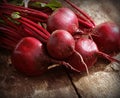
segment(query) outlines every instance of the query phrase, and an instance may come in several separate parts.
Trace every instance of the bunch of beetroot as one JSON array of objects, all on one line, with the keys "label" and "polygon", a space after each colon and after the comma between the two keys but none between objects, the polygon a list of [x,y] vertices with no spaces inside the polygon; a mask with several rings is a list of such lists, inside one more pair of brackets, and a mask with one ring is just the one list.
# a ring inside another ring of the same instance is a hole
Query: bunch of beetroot
[{"label": "bunch of beetroot", "polygon": [[[94,22],[88,15],[75,5],[71,2],[68,0],[63,0],[65,1],[75,9],[74,11],[66,7],[60,7],[53,11],[49,7],[41,8],[43,7],[39,8],[40,9],[34,7],[30,8],[29,7],[17,6],[12,4],[6,3],[1,3],[0,6],[1,11],[0,12],[0,47],[8,50],[12,52],[11,58],[12,64],[15,68],[25,74],[30,76],[39,75],[43,73],[48,70],[49,66],[53,65],[54,64],[58,64],[63,65],[77,72],[82,72],[86,71],[89,74],[88,68],[96,63],[98,56],[103,57],[109,60],[110,61],[114,61],[120,63],[120,61],[117,60],[110,56],[110,54],[115,53],[113,52],[118,53],[120,50],[120,29],[118,25],[112,22],[107,22],[96,26]],[[86,31],[92,31],[87,33]],[[47,4],[49,3],[44,3]]]}]

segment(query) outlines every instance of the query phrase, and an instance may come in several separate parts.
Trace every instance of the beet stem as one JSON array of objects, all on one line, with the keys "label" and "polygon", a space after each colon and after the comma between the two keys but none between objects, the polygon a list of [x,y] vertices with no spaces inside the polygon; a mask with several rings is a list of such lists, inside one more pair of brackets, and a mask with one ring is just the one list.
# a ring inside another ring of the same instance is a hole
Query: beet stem
[{"label": "beet stem", "polygon": [[110,61],[112,62],[116,62],[120,64],[120,61],[114,58],[109,55],[99,51],[100,52],[96,52],[101,56],[104,57]]},{"label": "beet stem", "polygon": [[[51,59],[51,62],[54,62],[54,64],[64,65],[66,68],[70,67],[69,68],[77,72],[81,72],[70,65],[70,64],[64,61],[54,60],[56,59]],[[51,66],[50,65],[50,67],[51,67]]]},{"label": "beet stem", "polygon": [[25,25],[30,28],[37,33],[35,33],[36,36],[34,37],[39,38],[39,40],[46,43],[46,42],[48,39],[49,38],[36,28],[25,22],[21,20],[18,21],[22,23]]},{"label": "beet stem", "polygon": [[65,1],[74,8],[87,18],[93,25],[94,27],[95,25],[95,24],[93,20],[83,11],[74,4],[68,0],[63,0]]},{"label": "beet stem", "polygon": [[10,26],[16,29],[17,31],[18,29],[18,27],[6,17],[2,15],[0,17]]},{"label": "beet stem", "polygon": [[82,16],[77,13],[75,13],[77,17],[83,20],[84,21],[88,21],[86,18]]},{"label": "beet stem", "polygon": [[24,25],[23,26],[23,30],[24,30],[27,35],[28,33],[28,36],[34,36],[34,34],[32,30]]},{"label": "beet stem", "polygon": [[6,47],[6,49],[13,50],[15,47],[17,43],[16,42],[4,37],[1,37],[0,35],[0,40],[3,45],[0,45],[0,47]]},{"label": "beet stem", "polygon": [[67,68],[68,67],[73,70],[77,72],[81,72],[80,71],[71,66],[69,63],[63,61],[58,64],[63,65]]},{"label": "beet stem", "polygon": [[22,38],[18,36],[20,35],[18,35],[13,31],[9,29],[1,27],[0,28],[0,32],[1,30],[3,35],[6,34],[4,35],[10,38],[11,36],[13,39],[17,39]]},{"label": "beet stem", "polygon": [[26,8],[21,6],[17,6],[10,4],[2,4],[2,6],[0,6],[0,7],[4,9],[16,11],[24,13],[27,15],[27,14],[32,15],[34,15],[34,17],[44,17],[46,20],[48,17],[48,15],[40,11],[29,8]]},{"label": "beet stem", "polygon": [[85,25],[83,26],[90,28],[94,28],[92,27],[94,26],[89,23],[84,21],[79,18],[78,19],[79,24]]},{"label": "beet stem", "polygon": [[[45,20],[46,19],[42,19],[39,17],[35,17],[28,15],[30,16],[26,15],[28,16],[25,16],[25,18],[29,19],[37,23],[39,22],[44,23],[48,22],[47,21],[47,19]],[[22,14],[21,16],[23,16]]]},{"label": "beet stem", "polygon": [[[34,36],[35,34],[34,38],[35,37],[41,41],[41,42],[46,43],[47,43],[47,41],[49,37],[48,34],[49,35],[49,34],[46,29],[46,32],[45,30],[45,29],[34,22],[30,20],[23,17],[17,19],[15,20],[21,23],[20,25],[24,24],[22,25],[24,25],[29,28],[33,31],[32,34],[34,31]],[[23,33],[21,33],[26,35],[22,37],[28,36],[29,35],[24,32],[26,31],[23,31],[22,27],[20,26],[20,28],[18,29],[22,30],[20,31],[25,33]],[[7,15],[12,15],[8,12],[3,12]],[[45,34],[45,32],[44,34],[45,31],[48,35]],[[40,32],[43,31],[44,31],[44,32]],[[37,28],[36,26],[37,24]],[[39,26],[39,30],[38,28]],[[26,21],[25,22],[25,20],[26,20]],[[19,31],[18,30],[18,32],[19,32]]]},{"label": "beet stem", "polygon": [[21,16],[21,20],[25,21],[32,25],[38,29],[49,37],[50,35],[50,33],[41,26],[26,18],[22,17]]},{"label": "beet stem", "polygon": [[[32,29],[32,30],[36,32],[37,35],[36,37],[39,38],[39,40],[41,40],[42,42],[46,43],[46,41],[47,41],[50,35],[49,32],[46,30],[42,26],[39,26],[38,24],[35,23],[36,23],[26,18],[22,17],[19,18],[19,19],[15,19],[18,20],[21,23]],[[2,12],[8,15],[11,15],[9,12]],[[38,36],[38,37],[37,37]],[[44,40],[45,39],[45,40]]]},{"label": "beet stem", "polygon": [[85,67],[86,69],[87,74],[89,77],[89,71],[87,65],[83,59],[82,55],[75,50],[74,50],[76,54],[80,57],[81,61]]},{"label": "beet stem", "polygon": [[80,25],[83,25],[89,28],[93,28],[94,27],[93,24],[92,24],[86,19],[80,15],[79,15],[76,13],[78,20]]}]

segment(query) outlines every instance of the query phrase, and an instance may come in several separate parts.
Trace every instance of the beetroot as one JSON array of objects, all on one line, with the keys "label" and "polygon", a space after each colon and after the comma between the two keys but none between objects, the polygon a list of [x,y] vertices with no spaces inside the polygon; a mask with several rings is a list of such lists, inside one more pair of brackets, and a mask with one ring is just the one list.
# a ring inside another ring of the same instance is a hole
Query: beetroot
[{"label": "beetroot", "polygon": [[[88,67],[91,65],[87,66],[87,65],[85,61],[84,62],[82,55],[80,59],[80,57],[81,56],[75,53],[73,53],[70,57],[65,60],[65,61],[69,63],[72,67],[71,69],[75,69],[76,72],[85,72],[86,71],[89,76],[89,74]],[[69,66],[68,65],[68,67],[69,67]]]},{"label": "beetroot", "polygon": [[68,8],[59,8],[53,12],[49,17],[48,19],[47,26],[48,31],[52,33],[54,30],[61,29],[65,30],[71,33],[71,34],[75,34],[73,33],[76,32],[78,29],[79,24],[78,23],[78,19],[74,12],[72,11]]},{"label": "beetroot", "polygon": [[45,71],[46,71],[51,62],[47,55],[46,54],[44,47],[42,43],[36,39],[31,37],[26,37],[22,39],[17,45],[15,49],[11,58],[12,64],[15,68],[23,73],[27,74],[28,75],[39,75],[43,73]]},{"label": "beetroot", "polygon": [[[75,45],[75,49],[80,55],[81,53],[81,57],[82,56],[85,63],[86,63],[87,67],[93,66],[97,60],[97,57],[100,56],[105,58],[111,61],[114,61],[120,63],[120,61],[117,60],[104,53],[99,51],[96,44],[95,43],[95,42],[87,38],[81,38],[77,40]],[[79,59],[78,55],[74,54],[73,55],[69,57],[66,61],[74,68],[80,71],[81,71],[81,72],[86,70],[86,68],[85,64],[81,61],[80,62],[80,57]]]},{"label": "beetroot", "polygon": [[120,38],[119,34],[120,36],[120,29],[117,24],[116,24],[112,22],[106,22],[101,24],[97,26],[96,25],[95,31],[95,35],[93,35],[93,39],[97,45],[100,51],[107,53],[111,53],[119,51],[118,50],[118,41]]},{"label": "beetroot", "polygon": [[[85,12],[83,11],[77,6],[69,0],[63,0],[66,1],[70,6],[71,4],[71,8],[72,7],[78,11],[80,13],[78,14],[77,15],[79,19],[79,23],[81,23],[86,26],[92,28],[96,25],[95,24],[91,17]],[[83,15],[78,15],[81,14]],[[83,18],[83,16],[84,16],[84,17]],[[87,21],[87,22],[86,23],[86,21]]]},{"label": "beetroot", "polygon": [[[97,58],[94,52],[96,52],[97,48],[96,44],[90,40],[86,38],[78,38],[80,39],[76,40],[75,49],[80,55],[81,53],[81,57],[82,56],[85,63],[86,63],[87,67],[93,66],[97,60]],[[80,59],[78,55],[74,53],[74,54],[67,59],[67,62],[71,64],[70,65],[76,69],[77,69],[81,72],[86,71],[86,68]]]},{"label": "beetroot", "polygon": [[73,51],[75,47],[75,43],[74,39],[70,33],[64,30],[57,30],[53,32],[50,37],[47,43],[47,48],[48,52],[50,55],[51,56],[56,59],[62,59],[62,60],[68,57],[73,54],[74,51]]},{"label": "beetroot", "polygon": [[58,64],[68,66],[74,70],[74,68],[73,68],[67,63],[63,61],[58,61],[53,59],[48,55],[44,45],[38,40],[32,37],[26,37],[22,39],[17,45],[15,49],[11,58],[12,64],[16,69],[25,74],[29,76],[41,75],[42,74],[47,70],[50,65],[54,64]]},{"label": "beetroot", "polygon": [[[97,59],[96,55],[95,54],[96,51],[98,50],[96,45],[93,41],[86,38],[80,38],[76,43],[75,47],[76,51],[77,51],[81,54],[84,59],[84,60],[86,63],[88,67],[89,67],[95,64],[95,63]],[[81,69],[84,70],[85,70],[85,68]]]},{"label": "beetroot", "polygon": [[[57,30],[53,32],[50,37],[47,44],[47,48],[48,52],[50,55],[51,56],[56,59],[60,60],[64,60],[72,56],[73,57],[71,61],[72,61],[76,62],[76,60],[75,59],[73,55],[74,53],[77,57],[77,61],[78,60],[77,62],[79,62],[84,66],[85,66],[85,68],[87,72],[87,74],[89,74],[87,66],[82,57],[81,54],[78,53],[75,49],[75,41],[71,34],[68,32],[64,30]],[[70,66],[72,70],[73,69],[78,72],[79,72],[79,67],[71,66],[72,65],[70,62],[69,68]]]}]

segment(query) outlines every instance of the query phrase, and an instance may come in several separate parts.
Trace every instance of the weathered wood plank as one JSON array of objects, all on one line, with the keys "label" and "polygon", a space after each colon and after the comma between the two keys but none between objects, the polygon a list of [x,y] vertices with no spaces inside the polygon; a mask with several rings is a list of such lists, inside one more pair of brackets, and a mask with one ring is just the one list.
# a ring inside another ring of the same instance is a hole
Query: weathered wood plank
[{"label": "weathered wood plank", "polygon": [[41,76],[37,77],[29,77],[22,75],[19,73],[10,65],[9,64],[8,60],[9,60],[7,56],[3,55],[1,56],[0,57],[0,98],[78,98],[74,89],[66,73],[62,67],[56,67],[50,70]]},{"label": "weathered wood plank", "polygon": [[[120,65],[116,63],[112,63],[108,65],[100,62],[95,65],[95,66],[90,69],[90,75],[88,76],[84,74],[84,76],[82,75],[75,74],[71,74],[72,79],[78,91],[81,95],[84,98],[119,98],[120,96]],[[119,54],[119,58],[120,60],[120,56]]]},{"label": "weathered wood plank", "polygon": [[[86,76],[86,73],[80,74],[74,73],[70,73],[70,75],[74,84],[77,89],[79,94],[84,98],[120,98],[120,64],[115,63],[107,64],[109,63],[101,60],[100,60],[96,63],[97,64],[90,69],[89,68],[90,74],[89,76]],[[107,1],[101,0],[81,0],[78,2],[75,0],[74,2],[89,14],[94,19],[96,24],[99,24],[106,21],[114,21],[118,23],[120,23],[120,16],[119,18],[120,12],[120,1],[118,0],[116,0],[116,2],[113,0],[105,0]],[[117,58],[120,60],[120,53]]]},{"label": "weathered wood plank", "polygon": [[[89,76],[86,76],[86,73],[80,74],[74,73],[70,73],[70,75],[74,84],[77,89],[79,94],[84,98],[120,98],[120,65],[115,63],[107,64],[109,63],[101,60],[100,60],[96,63],[97,64],[90,69],[89,68],[90,74]],[[120,7],[119,8],[120,1],[116,0],[116,2],[112,0],[105,0],[107,1],[101,0],[80,0],[80,2],[76,3],[79,6],[83,9],[94,19],[96,24],[99,24],[106,21],[114,21],[118,23],[120,23],[120,19],[119,15]],[[120,53],[117,58],[120,60]]]}]

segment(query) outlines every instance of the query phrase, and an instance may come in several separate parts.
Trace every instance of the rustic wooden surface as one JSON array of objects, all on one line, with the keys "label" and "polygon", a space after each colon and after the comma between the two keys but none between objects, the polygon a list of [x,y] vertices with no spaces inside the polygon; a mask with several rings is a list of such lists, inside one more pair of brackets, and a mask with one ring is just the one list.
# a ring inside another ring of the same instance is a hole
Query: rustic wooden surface
[{"label": "rustic wooden surface", "polygon": [[[19,73],[11,66],[10,57],[7,53],[3,53],[1,50],[0,55],[0,98],[81,98],[79,97],[88,98],[120,98],[120,65],[116,63],[110,63],[110,64],[104,60],[98,60],[98,62],[93,67],[89,69],[90,73],[89,77],[84,73],[78,74],[80,73],[76,73],[69,71],[61,66],[56,67],[52,69],[51,69],[41,76],[37,77],[29,77],[25,76],[20,73]],[[99,24],[105,21],[114,21],[120,24],[120,9],[119,4],[120,6],[120,1],[118,0],[71,0],[77,5],[84,10],[94,19],[96,24]],[[120,54],[118,54],[116,58],[120,60]],[[65,5],[66,5],[63,0],[59,0]]]},{"label": "rustic wooden surface", "polygon": [[[88,76],[81,76],[77,74],[70,74],[72,78],[73,83],[74,81],[75,87],[76,87],[79,94],[85,98],[119,98],[120,96],[120,65],[114,62],[115,63],[111,63],[107,65],[107,62],[106,64],[102,61],[99,62],[94,66],[90,69],[90,75]],[[120,60],[120,54],[116,57]]]},{"label": "rustic wooden surface", "polygon": [[56,67],[50,70],[43,75],[39,77],[29,77],[25,76],[20,73],[17,72],[10,64],[9,57],[1,54],[0,59],[0,98],[71,98],[77,98],[77,95],[75,91],[74,92],[74,88],[71,83],[71,82],[68,77],[65,71],[65,69],[63,69],[61,65],[61,67]]},{"label": "rustic wooden surface", "polygon": [[[96,65],[91,68],[90,71],[91,74],[88,76],[81,76],[77,74],[70,74],[72,78],[72,80],[74,84],[77,89],[78,93],[81,94],[82,97],[87,98],[120,98],[120,65],[115,63],[108,64],[107,61],[105,64],[105,61],[101,61],[99,60],[96,64]],[[81,0],[81,2],[75,3],[83,9],[94,19],[96,24],[99,24],[106,21],[114,21],[120,24],[120,1],[118,0],[115,1],[111,0],[85,0],[87,1]],[[120,54],[116,57],[120,60]]]}]

